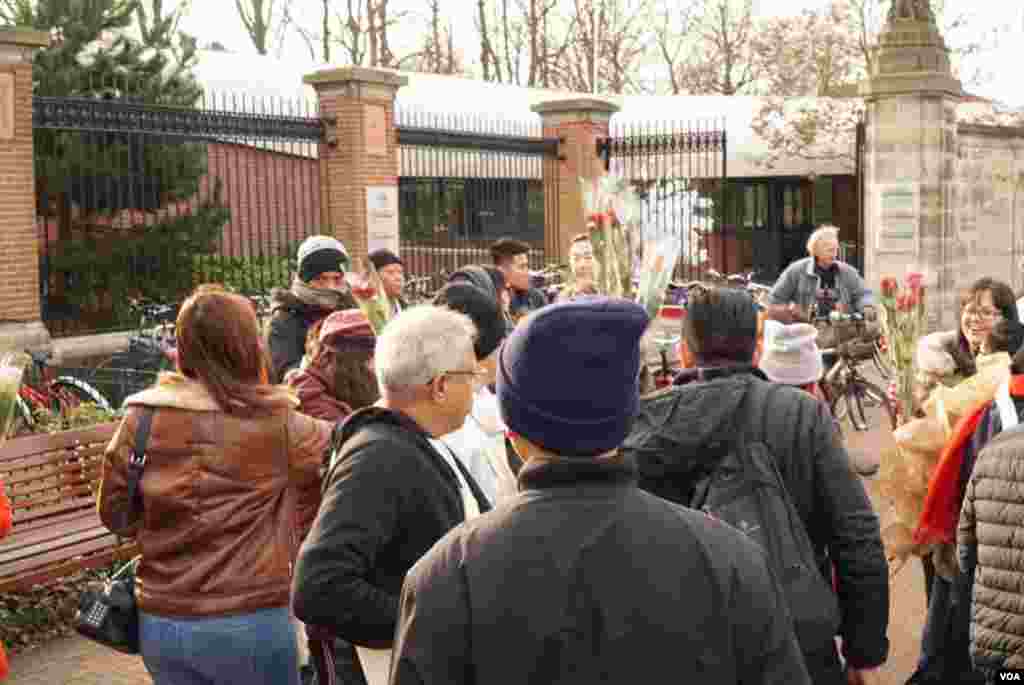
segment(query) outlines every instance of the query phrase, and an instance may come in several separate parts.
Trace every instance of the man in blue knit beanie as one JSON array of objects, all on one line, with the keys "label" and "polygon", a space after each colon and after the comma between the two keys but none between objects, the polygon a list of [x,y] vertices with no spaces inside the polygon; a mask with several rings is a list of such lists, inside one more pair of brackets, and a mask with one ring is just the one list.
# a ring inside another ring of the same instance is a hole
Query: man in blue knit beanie
[{"label": "man in blue knit beanie", "polygon": [[392,685],[432,685],[552,683],[649,683],[680,680],[695,685],[749,684],[806,685],[810,683],[781,594],[762,552],[737,529],[637,489],[635,465],[617,452],[637,412],[641,338],[650,321],[644,309],[633,302],[591,296],[534,311],[506,340],[499,351],[497,393],[502,416],[510,431],[509,442],[524,463],[518,473],[519,493],[493,510],[452,530],[407,573],[391,671]]}]

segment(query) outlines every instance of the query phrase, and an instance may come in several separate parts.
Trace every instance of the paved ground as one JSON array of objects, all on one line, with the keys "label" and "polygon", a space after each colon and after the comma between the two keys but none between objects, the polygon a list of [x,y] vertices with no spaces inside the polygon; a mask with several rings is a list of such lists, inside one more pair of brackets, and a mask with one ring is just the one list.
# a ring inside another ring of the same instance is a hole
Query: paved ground
[{"label": "paved ground", "polygon": [[[16,657],[12,661],[10,685],[147,685],[151,682],[138,657],[120,655],[81,638],[73,637],[50,643],[41,648]],[[918,656],[920,638],[925,612],[923,581],[920,564],[912,560],[891,583],[890,637],[891,649],[889,663],[883,668],[881,682],[885,685],[902,685],[912,672]],[[849,435],[848,449],[860,451],[877,452],[889,438],[881,430]],[[885,516],[884,504],[873,496],[876,508]]]}]

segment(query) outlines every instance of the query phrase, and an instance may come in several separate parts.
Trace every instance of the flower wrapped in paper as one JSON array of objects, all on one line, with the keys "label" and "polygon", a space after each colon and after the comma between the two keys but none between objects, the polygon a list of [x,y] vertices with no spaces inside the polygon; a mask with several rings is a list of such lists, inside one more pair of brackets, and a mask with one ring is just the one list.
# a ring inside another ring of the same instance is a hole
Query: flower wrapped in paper
[{"label": "flower wrapped in paper", "polygon": [[6,441],[12,426],[24,371],[31,360],[23,353],[6,353],[0,357],[0,447]]},{"label": "flower wrapped in paper", "polygon": [[357,304],[366,316],[375,335],[379,336],[394,312],[394,304],[386,294],[379,275],[373,264],[367,259],[363,259],[358,262],[356,269],[346,272],[345,277],[351,293]]}]

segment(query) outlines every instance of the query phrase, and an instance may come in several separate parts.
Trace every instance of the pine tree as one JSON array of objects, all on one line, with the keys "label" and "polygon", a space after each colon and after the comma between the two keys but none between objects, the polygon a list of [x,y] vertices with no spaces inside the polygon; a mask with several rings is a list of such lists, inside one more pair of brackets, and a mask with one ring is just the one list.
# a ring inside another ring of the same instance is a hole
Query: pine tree
[{"label": "pine tree", "polygon": [[[35,131],[37,210],[43,218],[57,224],[58,241],[49,248],[49,271],[64,277],[51,279],[52,293],[68,301],[92,326],[125,323],[127,294],[163,300],[176,299],[192,285],[195,255],[210,253],[229,214],[220,201],[219,185],[200,199],[200,184],[207,170],[206,143],[179,138],[128,132],[81,131],[69,128],[43,128]],[[16,4],[21,23],[52,32],[51,46],[37,54],[33,70],[35,95],[62,99],[100,113],[105,103],[141,105],[146,116],[158,116],[168,108],[193,108],[201,102],[203,92],[192,73],[197,59],[195,40],[178,32],[174,18],[141,13],[135,0],[5,0],[9,8]],[[145,44],[133,35],[136,27],[144,37]],[[132,24],[137,11],[140,24]]]}]

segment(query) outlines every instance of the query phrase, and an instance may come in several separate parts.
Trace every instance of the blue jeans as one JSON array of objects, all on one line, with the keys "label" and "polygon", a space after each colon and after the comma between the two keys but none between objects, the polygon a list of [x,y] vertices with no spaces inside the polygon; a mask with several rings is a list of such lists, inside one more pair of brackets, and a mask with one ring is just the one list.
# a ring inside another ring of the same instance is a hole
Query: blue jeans
[{"label": "blue jeans", "polygon": [[280,607],[239,615],[192,619],[164,617],[140,612],[140,644],[143,661],[153,680],[154,685],[299,685],[298,654],[295,633],[286,607]]}]

